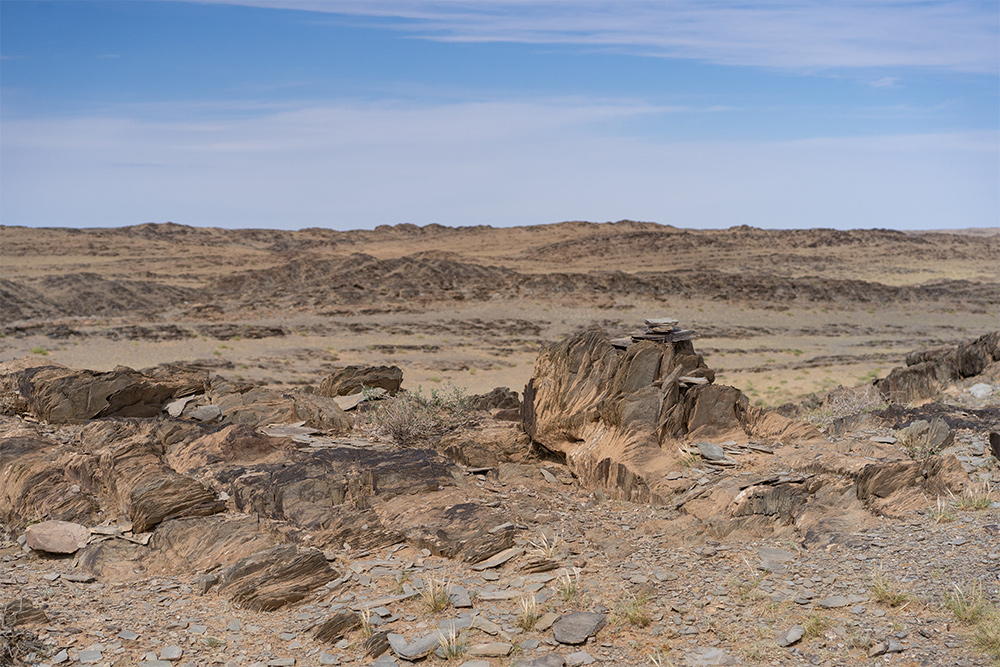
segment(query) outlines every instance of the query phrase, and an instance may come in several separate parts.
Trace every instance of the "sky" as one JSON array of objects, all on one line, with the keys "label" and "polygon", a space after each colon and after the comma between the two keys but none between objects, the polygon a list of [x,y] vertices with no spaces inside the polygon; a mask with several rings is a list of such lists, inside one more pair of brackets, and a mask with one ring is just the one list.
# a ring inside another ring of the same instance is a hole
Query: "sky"
[{"label": "sky", "polygon": [[233,228],[360,229],[396,223],[511,226],[575,220],[641,220],[686,227],[957,229],[1000,226],[1000,8],[993,0],[193,0],[1,0],[0,16],[0,225],[107,227],[157,222]]}]

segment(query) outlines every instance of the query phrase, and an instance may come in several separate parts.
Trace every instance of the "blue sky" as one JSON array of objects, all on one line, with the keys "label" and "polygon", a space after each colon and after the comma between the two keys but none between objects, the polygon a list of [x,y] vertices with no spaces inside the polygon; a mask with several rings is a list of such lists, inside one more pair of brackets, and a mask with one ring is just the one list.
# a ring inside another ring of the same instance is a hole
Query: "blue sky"
[{"label": "blue sky", "polygon": [[995,1],[841,0],[610,0],[382,0],[58,1],[2,0],[0,12],[0,223],[11,225],[93,227],[169,221],[200,226],[351,229],[398,223],[506,226],[576,220],[645,220],[698,229],[734,226],[930,229],[996,226],[1000,220],[1000,12]]}]

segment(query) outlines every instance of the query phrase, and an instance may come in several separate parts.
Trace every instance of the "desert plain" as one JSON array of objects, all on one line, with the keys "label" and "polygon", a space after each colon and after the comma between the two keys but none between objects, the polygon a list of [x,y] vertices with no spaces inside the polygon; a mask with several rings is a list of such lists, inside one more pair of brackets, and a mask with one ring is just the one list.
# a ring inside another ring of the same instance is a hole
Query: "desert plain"
[{"label": "desert plain", "polygon": [[[396,225],[367,231],[203,229],[167,223],[112,229],[0,228],[0,559],[0,664],[191,665],[441,665],[547,667],[567,665],[988,665],[1000,660],[998,500],[1000,420],[1000,231],[686,229],[623,220],[509,228]],[[346,403],[327,379],[346,367],[397,366],[404,391],[393,398],[355,391]],[[442,412],[415,433],[389,427],[395,407]],[[675,333],[644,341],[645,319],[676,318]],[[48,549],[40,533],[47,527],[76,544]],[[404,398],[435,395],[430,407]]]},{"label": "desert plain", "polygon": [[332,368],[354,364],[393,364],[403,368],[407,386],[428,389],[450,383],[478,394],[503,385],[519,392],[529,378],[540,346],[594,326],[619,335],[641,326],[644,318],[670,316],[701,335],[696,346],[722,382],[743,389],[756,405],[775,406],[885,375],[912,350],[958,343],[998,328],[1000,236],[996,230],[909,233],[889,230],[687,230],[659,224],[624,221],[604,224],[577,222],[510,228],[396,225],[370,231],[201,229],[166,223],[115,229],[56,229],[0,228],[0,361],[35,353],[72,367],[108,370],[119,364],[142,369],[163,363],[192,362],[246,380],[284,386],[315,383]]}]

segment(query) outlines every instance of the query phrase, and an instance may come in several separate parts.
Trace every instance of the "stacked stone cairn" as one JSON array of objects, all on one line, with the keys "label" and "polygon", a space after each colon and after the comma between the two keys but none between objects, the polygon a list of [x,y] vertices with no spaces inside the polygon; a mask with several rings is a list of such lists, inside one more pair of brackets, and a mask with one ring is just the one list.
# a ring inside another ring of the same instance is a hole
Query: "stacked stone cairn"
[{"label": "stacked stone cairn", "polygon": [[671,343],[691,340],[698,337],[698,333],[692,330],[686,330],[678,328],[679,320],[669,317],[644,319],[646,329],[633,331],[626,337],[612,339],[611,343],[615,348],[625,349],[637,342],[646,340],[661,343]]}]

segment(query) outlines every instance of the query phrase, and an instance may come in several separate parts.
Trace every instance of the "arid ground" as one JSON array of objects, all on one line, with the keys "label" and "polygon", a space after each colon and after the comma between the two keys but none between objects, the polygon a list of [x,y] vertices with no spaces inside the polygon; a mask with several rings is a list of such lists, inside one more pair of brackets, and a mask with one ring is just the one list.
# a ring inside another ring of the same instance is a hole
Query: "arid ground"
[{"label": "arid ground", "polygon": [[398,226],[351,232],[198,229],[172,224],[149,224],[119,229],[34,229],[0,226],[0,362],[35,353],[71,367],[105,370],[120,364],[142,369],[168,362],[192,362],[234,377],[275,385],[315,384],[334,367],[352,364],[396,364],[404,370],[405,386],[427,389],[451,383],[478,394],[499,385],[521,391],[541,345],[595,325],[621,334],[640,326],[646,317],[672,316],[701,334],[695,345],[722,382],[743,389],[758,406],[775,406],[841,385],[852,386],[888,372],[912,349],[958,343],[999,327],[1000,315],[1000,230],[972,230],[958,233],[812,230],[770,231],[744,227],[704,232],[629,221],[600,224],[575,222],[505,229]]},{"label": "arid ground", "polygon": [[[688,230],[640,222],[571,223],[509,229],[400,226],[355,232],[197,229],[171,224],[88,230],[0,228],[0,665],[300,667],[313,665],[490,667],[786,665],[985,667],[1000,664],[1000,500],[1000,229],[959,232]],[[381,397],[333,385],[332,371],[351,364],[399,366],[407,392]]]}]

